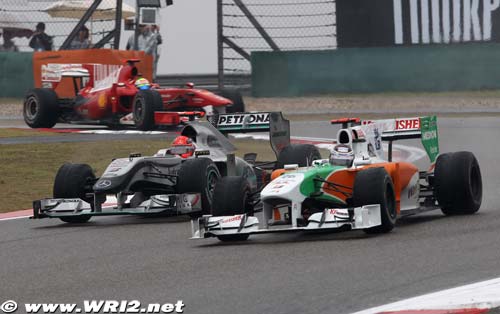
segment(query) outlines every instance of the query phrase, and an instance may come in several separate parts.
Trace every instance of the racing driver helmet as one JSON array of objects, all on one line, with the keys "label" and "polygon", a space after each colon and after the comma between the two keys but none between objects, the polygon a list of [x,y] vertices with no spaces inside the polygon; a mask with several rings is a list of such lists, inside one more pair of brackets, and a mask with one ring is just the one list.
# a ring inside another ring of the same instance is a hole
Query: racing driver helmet
[{"label": "racing driver helmet", "polygon": [[331,151],[329,160],[330,164],[340,166],[351,167],[353,163],[354,159],[354,153],[352,149],[349,145],[342,144],[338,144],[334,146],[334,147]]},{"label": "racing driver helmet", "polygon": [[139,90],[149,90],[151,88],[151,84],[150,83],[146,78],[141,77],[137,79],[136,78],[135,85]]},{"label": "racing driver helmet", "polygon": [[178,155],[182,158],[187,158],[192,156],[193,155],[196,148],[194,143],[193,143],[192,139],[186,136],[177,136],[172,143],[172,147],[169,149],[169,153],[173,154],[174,155]]}]

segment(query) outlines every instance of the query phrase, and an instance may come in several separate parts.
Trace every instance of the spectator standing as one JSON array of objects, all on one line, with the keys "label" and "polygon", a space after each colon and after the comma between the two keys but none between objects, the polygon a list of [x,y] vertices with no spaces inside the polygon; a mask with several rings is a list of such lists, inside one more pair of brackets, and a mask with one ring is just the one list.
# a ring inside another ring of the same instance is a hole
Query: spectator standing
[{"label": "spectator standing", "polygon": [[86,49],[90,48],[89,31],[89,30],[86,26],[82,26],[79,31],[78,35],[71,43],[69,49],[72,50],[82,49]]},{"label": "spectator standing", "polygon": [[[148,25],[139,25],[138,45],[137,49],[145,52],[153,57],[153,80],[157,79],[156,78],[156,74],[158,58],[158,46],[162,41],[161,36],[157,27],[158,26],[154,26],[154,32],[152,27]],[[126,47],[127,50],[134,50],[134,35],[131,35],[128,40]]]},{"label": "spectator standing", "polygon": [[153,32],[156,36],[156,41],[155,56],[156,56],[153,61],[154,62],[153,66],[154,72],[154,78],[156,78],[156,71],[158,62],[160,55],[160,47],[159,47],[162,43],[163,41],[159,30],[159,26],[155,25],[152,28]]},{"label": "spectator standing", "polygon": [[37,24],[36,29],[28,45],[36,51],[48,51],[52,50],[52,46],[53,42],[52,37],[46,34],[45,31],[45,23],[41,22]]},{"label": "spectator standing", "polygon": [[4,29],[3,32],[3,45],[0,46],[0,51],[11,52],[15,52],[19,51],[18,47],[16,46],[12,40],[13,36],[14,37],[10,30],[6,29]]}]

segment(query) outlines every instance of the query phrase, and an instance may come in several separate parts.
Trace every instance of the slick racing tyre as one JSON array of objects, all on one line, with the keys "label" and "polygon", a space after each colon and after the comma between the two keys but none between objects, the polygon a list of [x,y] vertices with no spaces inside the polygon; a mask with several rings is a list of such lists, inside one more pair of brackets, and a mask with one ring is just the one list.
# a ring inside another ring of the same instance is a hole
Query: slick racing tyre
[{"label": "slick racing tyre", "polygon": [[376,204],[380,204],[381,216],[381,225],[363,230],[369,234],[389,233],[394,227],[396,222],[397,214],[395,195],[393,183],[391,178],[384,168],[370,168],[357,173],[355,178],[353,190],[353,202],[355,207],[360,207],[364,205]]},{"label": "slick racing tyre", "polygon": [[435,195],[444,215],[459,215],[474,214],[479,210],[482,200],[482,180],[480,168],[477,160],[471,152],[459,152],[442,154],[437,159],[434,174]]},{"label": "slick racing tyre", "polygon": [[58,98],[56,93],[52,89],[40,88],[35,88],[28,92],[25,98],[23,108],[23,115],[25,123],[32,128],[52,128],[57,122],[59,117]]},{"label": "slick racing tyre", "polygon": [[233,102],[233,105],[229,106],[226,107],[226,112],[229,113],[238,113],[245,112],[245,106],[242,95],[241,94],[238,90],[230,90],[226,89],[221,91],[220,96],[221,96],[230,100]]},{"label": "slick racing tyre", "polygon": [[205,214],[210,214],[212,210],[214,191],[217,182],[221,176],[218,169],[212,160],[208,158],[196,158],[192,159],[189,159],[183,162],[178,172],[177,193],[201,193],[202,209],[202,213],[193,213],[190,217],[196,217]]},{"label": "slick racing tyre", "polygon": [[[79,198],[90,204],[93,206],[94,198],[85,197],[87,193],[92,191],[91,186],[95,180],[95,176],[91,167],[85,164],[76,164],[66,163],[60,167],[56,175],[56,176],[53,188],[53,198]],[[69,223],[83,223],[90,220],[91,216],[78,216],[72,217],[59,218],[63,221]]]},{"label": "slick racing tyre", "polygon": [[249,213],[253,210],[250,186],[248,182],[245,178],[237,176],[228,176],[220,179],[215,186],[213,202],[212,215],[217,216],[222,216],[235,215]]},{"label": "slick racing tyre", "polygon": [[287,146],[280,151],[277,161],[276,165],[276,169],[283,169],[284,165],[291,164],[297,164],[301,167],[305,167],[312,164],[312,161],[315,160],[321,159],[321,156],[318,150],[314,145],[308,144],[292,144]]},{"label": "slick racing tyre", "polygon": [[[236,176],[222,177],[215,187],[212,212],[212,215],[217,216],[229,216],[247,213],[251,213],[253,209],[250,186],[248,182],[245,178]],[[241,241],[247,240],[250,234],[235,234],[233,235],[224,235],[218,236],[219,240],[224,242]]]},{"label": "slick racing tyre", "polygon": [[136,95],[133,101],[133,117],[135,126],[140,130],[147,131],[155,129],[155,120],[154,115],[155,111],[159,111],[163,110],[163,106],[161,96],[157,91],[153,90],[139,90]]}]

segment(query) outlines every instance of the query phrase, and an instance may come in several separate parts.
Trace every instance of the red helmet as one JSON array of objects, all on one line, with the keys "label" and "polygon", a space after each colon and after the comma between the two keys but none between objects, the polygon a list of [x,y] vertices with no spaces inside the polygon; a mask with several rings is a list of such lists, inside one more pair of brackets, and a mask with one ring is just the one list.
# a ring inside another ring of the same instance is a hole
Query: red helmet
[{"label": "red helmet", "polygon": [[193,155],[195,150],[195,146],[191,138],[184,136],[177,136],[172,143],[172,148],[170,149],[169,150],[171,154],[178,155],[183,158],[187,158],[192,156]]},{"label": "red helmet", "polygon": [[191,145],[193,144],[192,139],[186,136],[177,136],[172,143],[172,146],[178,146]]}]

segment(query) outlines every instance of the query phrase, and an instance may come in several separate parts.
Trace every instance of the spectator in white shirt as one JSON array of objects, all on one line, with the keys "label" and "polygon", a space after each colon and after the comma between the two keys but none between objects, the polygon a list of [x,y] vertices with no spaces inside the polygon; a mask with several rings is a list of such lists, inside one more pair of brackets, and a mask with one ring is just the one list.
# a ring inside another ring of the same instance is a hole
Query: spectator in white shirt
[{"label": "spectator in white shirt", "polygon": [[[161,35],[157,26],[143,25],[139,25],[139,33],[137,43],[137,49],[145,52],[153,57],[153,81],[156,77],[157,63],[159,58],[158,51],[158,45],[162,43]],[[129,39],[126,46],[127,50],[134,50],[134,34]]]}]

